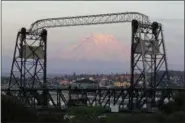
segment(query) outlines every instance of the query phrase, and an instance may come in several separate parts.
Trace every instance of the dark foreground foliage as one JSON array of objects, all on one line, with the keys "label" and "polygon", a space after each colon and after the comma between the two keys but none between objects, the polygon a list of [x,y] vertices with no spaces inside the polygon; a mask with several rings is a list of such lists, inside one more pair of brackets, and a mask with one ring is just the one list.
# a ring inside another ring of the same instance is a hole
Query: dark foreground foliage
[{"label": "dark foreground foliage", "polygon": [[167,114],[170,114],[174,112],[181,111],[185,111],[185,93],[183,92],[179,92],[181,93],[177,93],[177,95],[173,97],[173,101],[171,101],[163,106],[162,108],[161,106],[161,111]]},{"label": "dark foreground foliage", "polygon": [[[39,113],[33,110],[27,108],[22,105],[21,102],[16,99],[12,97],[4,96],[2,94],[2,121],[5,122],[24,122],[52,122],[73,123],[184,123],[185,121],[185,97],[184,93],[179,93],[178,95],[174,97],[174,101],[167,104],[163,106],[159,112],[155,113],[108,113],[107,110],[101,107],[85,107],[87,106],[73,107],[69,108],[66,112],[57,112],[57,113],[53,111],[45,111],[41,113]],[[72,119],[64,120],[64,115],[66,114],[76,116]]]},{"label": "dark foreground foliage", "polygon": [[[73,107],[69,109],[68,114],[77,116],[75,118],[68,121],[68,122],[73,123],[184,123],[185,121],[185,116],[184,118],[185,112],[185,111],[177,111],[170,114],[166,114],[162,112],[152,113],[108,113],[106,112],[108,111],[101,107]],[[103,116],[100,118],[98,118],[98,116]],[[102,117],[105,116],[107,117]]]},{"label": "dark foreground foliage", "polygon": [[35,121],[37,121],[37,115],[35,111],[27,108],[28,107],[26,107],[18,100],[16,98],[3,95],[1,95],[1,111],[2,117],[1,115],[2,121],[2,122],[6,122],[11,121],[18,122]]},{"label": "dark foreground foliage", "polygon": [[88,106],[90,107],[82,106],[80,107],[73,107],[69,108],[69,110],[67,112],[68,115],[75,115],[75,118],[71,119],[70,122],[75,123],[80,123],[84,122],[89,123],[94,123],[99,121],[98,116],[99,116],[107,112],[107,110],[105,108],[101,107],[96,107]]}]

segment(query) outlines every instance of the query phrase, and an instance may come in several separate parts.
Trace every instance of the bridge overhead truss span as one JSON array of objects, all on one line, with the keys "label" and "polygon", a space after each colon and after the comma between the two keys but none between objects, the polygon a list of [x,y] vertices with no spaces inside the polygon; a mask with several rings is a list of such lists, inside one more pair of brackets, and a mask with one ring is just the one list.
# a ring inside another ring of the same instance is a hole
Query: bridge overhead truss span
[{"label": "bridge overhead truss span", "polygon": [[73,26],[88,25],[105,24],[117,23],[130,22],[133,20],[137,20],[139,22],[145,24],[150,24],[149,17],[143,14],[136,12],[126,12],[124,13],[119,13],[101,14],[96,15],[80,16],[69,17],[53,18],[39,20],[31,24],[31,26],[29,32],[32,32],[37,33],[40,29],[47,28],[60,27]]}]

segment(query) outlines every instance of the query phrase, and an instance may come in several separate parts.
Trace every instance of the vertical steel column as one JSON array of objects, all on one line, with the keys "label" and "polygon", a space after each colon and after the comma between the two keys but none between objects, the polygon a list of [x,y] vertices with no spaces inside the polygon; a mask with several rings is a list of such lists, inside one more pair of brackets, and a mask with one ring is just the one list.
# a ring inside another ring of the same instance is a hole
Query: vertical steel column
[{"label": "vertical steel column", "polygon": [[[23,45],[26,39],[26,28],[22,28],[21,31],[20,47],[21,61],[21,73],[20,80],[21,78],[20,82],[21,83],[20,86],[21,84],[20,88],[22,89],[25,88],[25,58],[23,62],[23,59],[25,54],[23,52]],[[24,72],[23,74],[23,70],[24,68]]]},{"label": "vertical steel column", "polygon": [[43,41],[44,47],[44,59],[43,74],[43,86],[42,84],[43,92],[44,102],[44,106],[48,106],[48,103],[49,99],[48,101],[49,95],[49,93],[47,89],[47,77],[46,79],[47,73],[47,30],[43,29],[40,36],[41,36],[41,40]]},{"label": "vertical steel column", "polygon": [[131,45],[131,79],[130,77],[131,81],[131,84],[130,89],[126,92],[129,93],[129,109],[131,109],[132,111],[133,107],[133,95],[135,80],[134,81],[135,78],[134,73],[134,69],[135,65],[133,64],[135,64],[134,60],[135,62],[134,58],[135,48],[134,41],[135,35],[137,31],[138,27],[138,21],[137,20],[133,20],[132,23],[131,27],[132,25],[132,30]]},{"label": "vertical steel column", "polygon": [[19,37],[21,33],[22,32],[18,32],[17,35],[15,47],[14,49],[13,60],[11,68],[10,78],[8,87],[9,91],[11,89],[12,79],[14,77],[13,74],[13,70],[15,66],[16,58],[17,49],[18,47]]},{"label": "vertical steel column", "polygon": [[[157,78],[156,79],[157,75],[157,58],[156,54],[152,54],[151,58],[152,60],[153,57],[152,56],[154,56],[154,61],[152,62],[154,62],[152,66],[152,64],[151,62],[152,68],[154,71],[153,72],[151,84],[152,84],[151,89],[152,89],[151,94],[151,96],[152,100],[151,98],[152,107],[155,107],[156,105],[156,100],[155,102],[156,96],[156,88],[157,88],[156,84]],[[154,41],[156,41],[160,40],[158,38],[159,34],[157,28],[158,30],[159,26],[157,22],[153,22],[151,26],[152,28],[152,32],[154,36],[154,40],[155,39]]]},{"label": "vertical steel column", "polygon": [[47,79],[46,81],[47,78],[46,79],[47,74],[47,30],[43,29],[41,33],[41,40],[43,40],[44,46],[44,68],[43,72],[44,70],[43,77],[43,88],[46,88],[47,84],[46,86],[47,82]]},{"label": "vertical steel column", "polygon": [[[167,61],[166,50],[164,39],[163,31],[162,24],[160,27],[161,33],[162,43],[164,56],[165,66],[166,75],[168,82],[170,81],[168,69],[168,65]],[[170,83],[165,83],[168,84]],[[168,85],[167,84],[167,86],[168,86]]]}]

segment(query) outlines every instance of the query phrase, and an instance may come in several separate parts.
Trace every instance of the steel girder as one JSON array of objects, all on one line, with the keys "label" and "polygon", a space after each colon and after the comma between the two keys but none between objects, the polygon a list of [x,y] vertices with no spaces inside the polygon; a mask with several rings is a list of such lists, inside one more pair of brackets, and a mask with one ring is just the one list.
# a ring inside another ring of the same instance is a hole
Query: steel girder
[{"label": "steel girder", "polygon": [[40,29],[47,28],[61,27],[74,26],[88,25],[105,24],[117,23],[130,22],[135,19],[136,20],[137,20],[141,23],[146,24],[150,23],[149,18],[149,17],[141,13],[135,12],[126,12],[122,13],[117,13],[101,14],[95,15],[81,16],[67,17],[55,18],[51,18],[39,20],[31,24],[31,26],[29,32],[32,33],[38,33]]},{"label": "steel girder", "polygon": [[[76,98],[75,103],[76,105],[93,106],[101,106],[107,108],[111,108],[112,106],[116,106],[121,110],[130,110],[129,93],[130,89],[42,89],[44,88],[38,89],[34,89],[29,88],[31,89],[25,89],[23,93],[27,96],[20,97],[19,94],[21,90],[11,90],[13,96],[15,96],[22,100],[23,103],[28,106],[31,107],[39,109],[47,108],[64,109],[68,107],[69,105],[70,100]],[[135,88],[133,91],[133,104],[131,109],[139,111],[144,110],[149,111],[153,109],[159,109],[163,104],[168,102],[168,101],[172,100],[172,97],[179,92],[185,92],[185,89],[177,89],[173,88],[163,89],[149,89]],[[43,105],[44,97],[38,94],[44,91],[45,91],[49,92],[47,99],[48,103],[50,104]],[[152,100],[153,94],[155,94],[155,100]],[[1,91],[6,93],[9,90],[1,90]]]}]

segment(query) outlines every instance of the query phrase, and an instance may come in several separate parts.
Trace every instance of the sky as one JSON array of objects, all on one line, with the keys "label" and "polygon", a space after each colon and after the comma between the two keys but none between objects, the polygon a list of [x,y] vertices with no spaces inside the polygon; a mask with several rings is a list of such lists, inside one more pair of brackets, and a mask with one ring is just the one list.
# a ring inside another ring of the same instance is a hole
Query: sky
[{"label": "sky", "polygon": [[[60,1],[62,2],[54,1],[43,1],[35,2],[7,1],[3,1],[2,4],[2,72],[6,73],[10,71],[10,67],[12,62],[13,52],[15,45],[15,41],[18,30],[22,27],[26,27],[28,30],[32,22],[41,19],[46,18],[63,17],[67,16],[88,15],[105,13],[128,12],[139,12],[148,15],[151,21],[157,21],[163,24],[164,29],[164,35],[167,53],[169,69],[174,70],[184,70],[184,1],[170,1],[160,2],[154,1],[150,2],[146,1],[139,2],[117,1],[87,1],[89,2],[81,1]],[[65,61],[62,56],[62,49],[69,49],[73,46],[77,44],[85,37],[94,35],[96,39],[98,34],[107,35],[112,35],[116,41],[120,42],[124,47],[130,48],[130,43],[131,31],[130,24],[126,23],[121,24],[116,24],[106,25],[75,27],[65,28],[60,28],[48,29],[48,71],[52,73],[53,72],[61,72],[64,70],[68,69],[68,72],[74,72],[76,67],[76,71],[92,72],[96,72],[98,71],[103,72],[107,71],[118,72],[129,72],[129,60],[125,60],[124,64],[109,63],[102,63],[101,59],[96,58],[91,61],[91,67],[89,66],[89,62],[83,61],[79,61],[80,63],[75,62],[71,61]],[[104,67],[100,68],[103,64]]]}]

